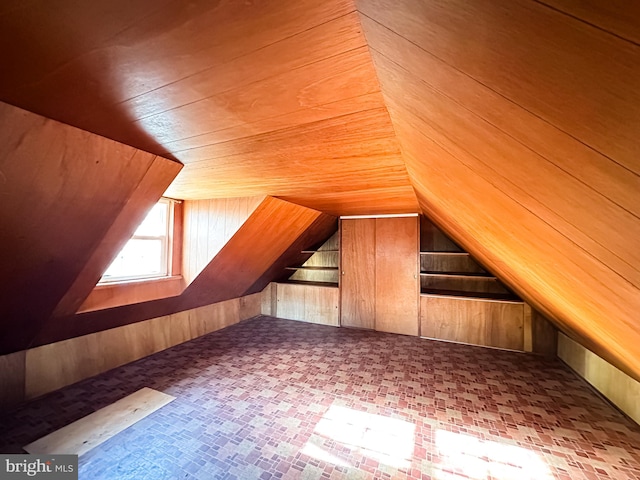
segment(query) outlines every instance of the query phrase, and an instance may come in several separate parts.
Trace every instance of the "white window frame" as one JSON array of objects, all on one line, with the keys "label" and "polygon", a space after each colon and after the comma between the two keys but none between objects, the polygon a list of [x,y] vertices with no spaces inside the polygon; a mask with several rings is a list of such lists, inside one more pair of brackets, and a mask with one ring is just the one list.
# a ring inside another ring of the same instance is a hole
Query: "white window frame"
[{"label": "white window frame", "polygon": [[[139,235],[133,235],[127,242],[131,240],[161,240],[161,262],[162,270],[160,273],[146,274],[148,275],[141,274],[121,276],[113,276],[105,278],[104,273],[97,285],[133,282],[163,278],[171,276],[171,258],[173,223],[174,216],[173,207],[174,200],[162,197],[154,206],[158,204],[165,204],[167,209],[166,214],[166,222],[164,234],[159,236]],[[125,248],[126,243],[119,252]]]}]

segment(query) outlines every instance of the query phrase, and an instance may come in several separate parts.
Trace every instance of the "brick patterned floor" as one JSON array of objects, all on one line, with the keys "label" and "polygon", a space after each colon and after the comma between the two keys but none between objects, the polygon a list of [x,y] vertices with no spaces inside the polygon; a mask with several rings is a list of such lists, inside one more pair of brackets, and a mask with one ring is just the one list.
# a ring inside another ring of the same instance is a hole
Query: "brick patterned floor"
[{"label": "brick patterned floor", "polygon": [[60,390],[21,407],[0,419],[0,452],[21,453],[21,446],[146,386],[174,395],[178,399],[79,458],[81,479],[365,479],[369,478],[460,479],[640,479],[640,428],[605,402],[562,363],[527,355],[374,332],[340,329],[260,316]]}]

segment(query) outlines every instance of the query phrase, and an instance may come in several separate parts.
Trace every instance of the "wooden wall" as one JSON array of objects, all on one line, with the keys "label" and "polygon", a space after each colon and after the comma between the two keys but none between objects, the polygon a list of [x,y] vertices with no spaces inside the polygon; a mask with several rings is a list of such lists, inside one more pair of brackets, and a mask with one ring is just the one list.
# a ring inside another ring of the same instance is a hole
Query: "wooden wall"
[{"label": "wooden wall", "polygon": [[627,415],[640,424],[640,383],[567,336],[560,333],[558,341],[558,357],[562,360],[579,375],[593,386]]},{"label": "wooden wall", "polygon": [[335,229],[336,219],[330,215],[267,196],[218,253],[184,291],[177,296],[50,319],[34,341],[33,346],[42,345],[171,314],[192,309],[262,291],[267,284],[282,274],[286,265],[294,264],[301,251],[307,249],[329,237]]},{"label": "wooden wall", "polygon": [[524,303],[431,295],[421,295],[421,336],[429,338],[445,340],[477,345],[525,351]]},{"label": "wooden wall", "polygon": [[358,8],[381,86],[421,209],[455,240],[531,304],[594,351],[632,375],[640,379],[640,319],[640,251],[636,245],[640,234],[640,149],[637,136],[640,113],[640,51],[630,38],[625,18],[638,28],[638,15],[632,19],[619,10],[614,17],[588,3],[560,1],[561,9],[530,1],[438,0],[357,0]]},{"label": "wooden wall", "polygon": [[0,357],[0,409],[6,409],[22,401],[31,399],[152,354],[260,314],[261,294],[259,293],[140,322],[22,351]]},{"label": "wooden wall", "polygon": [[2,254],[0,265],[0,354],[27,348],[54,310],[66,312],[74,311],[89,293],[123,243],[128,239],[151,206],[155,203],[181,168],[179,164],[113,141],[45,118],[0,102],[0,250]]},{"label": "wooden wall", "polygon": [[237,198],[184,201],[183,263],[182,274],[185,280],[186,285],[190,284],[237,231],[258,206],[265,197],[243,197]]},{"label": "wooden wall", "polygon": [[[275,309],[270,315],[280,318],[302,321],[312,323],[335,326],[339,326],[340,322],[339,315],[339,288],[331,287],[297,284],[273,283],[271,288],[275,289],[276,302]],[[266,291],[266,296],[273,295],[273,292]]]}]

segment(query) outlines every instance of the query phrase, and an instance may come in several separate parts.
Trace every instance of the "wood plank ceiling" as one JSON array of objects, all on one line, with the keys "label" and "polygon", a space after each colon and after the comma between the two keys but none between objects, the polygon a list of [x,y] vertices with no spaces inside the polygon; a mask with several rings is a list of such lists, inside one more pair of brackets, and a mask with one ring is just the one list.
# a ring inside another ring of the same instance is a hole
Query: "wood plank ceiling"
[{"label": "wood plank ceiling", "polygon": [[621,0],[345,0],[282,2],[220,0],[102,0],[90,1],[5,0],[0,7],[0,100],[185,164],[167,194],[186,199],[271,195],[332,214],[411,212],[421,209],[525,298],[592,349],[640,379],[640,248],[640,45],[640,4]]},{"label": "wood plank ceiling", "polygon": [[0,77],[0,100],[186,164],[166,195],[186,199],[265,195],[280,196],[329,213],[384,213],[417,211],[418,207],[381,93],[353,0],[283,2],[247,1],[105,0],[88,2],[36,0],[4,3],[0,10],[0,59],[6,67]]}]

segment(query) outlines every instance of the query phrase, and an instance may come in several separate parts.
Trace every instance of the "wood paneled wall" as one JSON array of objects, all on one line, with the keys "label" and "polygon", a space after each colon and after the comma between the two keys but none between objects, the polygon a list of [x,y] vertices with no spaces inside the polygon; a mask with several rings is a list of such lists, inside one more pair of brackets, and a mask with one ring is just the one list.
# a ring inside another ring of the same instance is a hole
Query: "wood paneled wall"
[{"label": "wood paneled wall", "polygon": [[265,197],[243,197],[239,198],[217,199],[191,201],[184,201],[183,264],[182,272],[186,285],[190,284],[237,231],[262,201]]},{"label": "wood paneled wall", "polygon": [[[339,326],[340,322],[339,315],[339,289],[335,287],[329,287],[310,285],[279,283],[274,283],[271,287],[275,289],[276,301],[276,309],[271,315],[281,318],[302,321],[311,323],[335,326]],[[274,294],[271,292],[266,292],[267,296]]]},{"label": "wood paneled wall", "polygon": [[121,327],[99,332],[22,351],[0,357],[0,408],[7,408],[24,400],[28,400],[157,352],[260,314],[261,293],[238,298]]},{"label": "wood paneled wall", "polygon": [[640,424],[640,383],[604,360],[564,334],[560,334],[558,340],[558,357],[577,373],[592,385],[607,398],[630,417]]},{"label": "wood paneled wall", "polygon": [[120,247],[133,232],[150,207],[158,199],[182,166],[176,163],[0,102],[0,249],[2,256],[0,263],[0,354],[24,349],[30,345],[39,330],[54,310],[73,313],[89,293]]},{"label": "wood paneled wall", "polygon": [[362,23],[389,111],[420,206],[442,229],[531,304],[600,355],[640,379],[640,320],[640,251],[636,245],[640,234],[640,149],[637,139],[640,97],[637,85],[640,72],[640,49],[625,37],[625,22],[615,22],[603,9],[596,15],[593,4],[559,0],[562,12],[537,1],[486,2],[482,0],[426,1],[357,0]]},{"label": "wood paneled wall", "polygon": [[335,229],[336,221],[335,217],[278,199],[267,196],[256,209],[188,287],[178,296],[56,318],[49,322],[34,341],[34,346],[56,342],[73,337],[85,335],[183,311],[259,292],[271,281],[282,275],[285,266],[294,264],[301,251],[310,248],[328,237]]},{"label": "wood paneled wall", "polygon": [[512,302],[456,297],[451,297],[431,295],[421,295],[421,336],[431,338],[484,346],[488,346],[521,351],[525,351],[524,311],[525,305],[521,302]]}]

